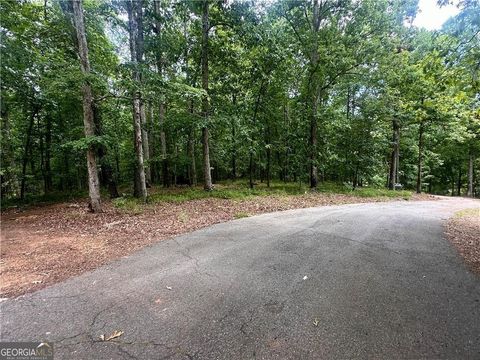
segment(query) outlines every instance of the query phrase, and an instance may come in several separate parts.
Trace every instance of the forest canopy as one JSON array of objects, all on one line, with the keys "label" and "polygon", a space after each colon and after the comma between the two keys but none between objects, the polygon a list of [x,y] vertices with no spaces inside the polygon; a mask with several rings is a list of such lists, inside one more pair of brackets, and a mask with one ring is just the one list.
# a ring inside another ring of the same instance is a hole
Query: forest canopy
[{"label": "forest canopy", "polygon": [[1,199],[25,199],[32,195],[89,190],[91,211],[101,211],[100,192],[104,187],[112,198],[118,196],[117,186],[130,185],[133,195],[147,202],[149,186],[201,185],[210,192],[218,181],[242,179],[253,189],[260,180],[269,184],[272,180],[307,183],[313,190],[324,181],[339,182],[354,189],[361,186],[401,188],[440,194],[480,196],[480,1],[472,0],[456,1],[460,13],[448,20],[440,30],[430,31],[412,25],[419,9],[417,0],[294,0],[246,1],[240,0],[154,1],[17,1],[1,0]]}]

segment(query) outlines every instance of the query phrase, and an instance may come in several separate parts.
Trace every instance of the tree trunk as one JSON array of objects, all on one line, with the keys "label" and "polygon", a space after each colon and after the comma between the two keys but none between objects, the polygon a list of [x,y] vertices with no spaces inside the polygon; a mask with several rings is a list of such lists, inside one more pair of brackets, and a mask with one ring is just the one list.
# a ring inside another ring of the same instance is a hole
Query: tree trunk
[{"label": "tree trunk", "polygon": [[468,176],[468,189],[467,196],[472,197],[474,196],[473,190],[474,166],[474,156],[473,151],[470,151],[469,156]]},{"label": "tree trunk", "polygon": [[0,197],[3,199],[16,188],[16,178],[14,168],[15,170],[14,152],[11,141],[10,125],[9,120],[9,112],[7,103],[0,97],[0,117],[2,121],[1,132],[1,140],[0,163],[3,170],[0,174]]},{"label": "tree trunk", "polygon": [[[82,73],[86,78],[91,74],[87,41],[86,37],[83,13],[83,0],[73,0],[71,4],[72,8],[73,18],[68,13],[67,7],[62,7],[67,15],[73,22],[73,26],[75,30]],[[101,212],[100,191],[100,187],[97,168],[95,149],[91,144],[87,151],[87,162],[88,176],[89,194],[90,200],[89,207],[92,212]],[[83,99],[84,130],[86,138],[95,136],[95,129],[93,107],[93,98],[91,86],[87,78],[84,82],[82,87]]]},{"label": "tree trunk", "polygon": [[392,143],[393,147],[392,152],[390,166],[389,180],[388,189],[395,190],[395,185],[398,181],[398,172],[399,162],[398,164],[399,156],[399,145],[400,129],[399,124],[397,119],[394,119],[392,123],[393,127],[393,136]]},{"label": "tree trunk", "polygon": [[[231,122],[231,128],[232,140],[231,144],[232,148],[231,155],[231,159],[232,173],[231,171],[232,180],[235,180],[237,176],[236,161],[237,154],[236,153],[236,143],[237,145],[236,136],[236,126],[235,119],[236,118],[232,117]],[[232,94],[232,103],[235,113],[236,111],[236,107],[237,103],[236,101],[237,97],[236,94]]]},{"label": "tree trunk", "polygon": [[52,191],[53,184],[52,182],[51,159],[51,155],[52,133],[52,119],[48,114],[46,117],[46,122],[45,145],[45,177],[44,190],[46,194]]},{"label": "tree trunk", "polygon": [[461,196],[462,177],[462,167],[460,166],[458,170],[457,191],[457,196]]},{"label": "tree trunk", "polygon": [[[209,132],[208,128],[209,110],[209,103],[208,96],[204,96],[202,105],[203,109],[204,123],[202,130],[203,155],[204,175],[204,189],[208,191],[212,190],[213,188],[211,177],[211,173],[209,149]],[[201,56],[202,74],[202,88],[208,95],[208,55],[209,21],[209,4],[208,0],[204,0],[203,4],[202,23],[202,52]]]},{"label": "tree trunk", "polygon": [[[168,160],[166,147],[165,122],[165,103],[163,99],[159,99],[159,117],[160,137],[162,172],[162,181],[164,187],[170,187],[170,182]],[[161,15],[161,1],[155,0],[154,3],[154,8],[155,14],[157,18],[155,24],[155,31],[158,37],[161,33],[161,23],[160,19]],[[157,70],[158,73],[161,77],[163,73],[163,57],[160,49],[156,54]]]},{"label": "tree trunk", "polygon": [[270,187],[271,173],[271,136],[269,123],[267,121],[266,128],[266,156],[267,160],[266,165],[266,171],[265,178],[266,176],[267,187]]},{"label": "tree trunk", "polygon": [[144,160],[144,165],[146,162],[145,169],[145,176],[146,186],[149,188],[152,182],[151,174],[150,159],[149,136],[148,128],[146,116],[145,107],[144,101],[141,101],[140,107],[140,111],[142,128],[142,145]]},{"label": "tree trunk", "polygon": [[197,186],[197,174],[196,170],[195,153],[195,133],[194,128],[192,128],[188,138],[188,155],[190,159],[189,174],[189,181],[191,186]]},{"label": "tree trunk", "polygon": [[164,187],[169,187],[170,185],[169,175],[168,162],[166,146],[166,138],[164,129],[165,117],[165,105],[163,101],[160,101],[159,108],[159,116],[160,138],[161,151],[162,173],[162,179]]},{"label": "tree trunk", "polygon": [[310,59],[310,68],[309,91],[311,104],[310,113],[310,186],[313,190],[317,188],[318,180],[317,148],[317,140],[318,122],[317,118],[319,94],[319,87],[316,73],[318,69],[319,60],[318,45],[318,35],[320,24],[320,12],[318,0],[314,0],[313,3],[312,26],[313,35],[312,48]]},{"label": "tree trunk", "polygon": [[[114,177],[112,168],[106,156],[107,154],[107,149],[105,145],[100,145],[97,149],[97,156],[98,162],[100,166],[100,185],[108,187],[110,198],[114,199],[119,197],[119,195]],[[95,134],[99,136],[103,135],[103,130],[102,123],[101,114],[98,108],[95,103],[91,106],[93,107],[95,130]]]},{"label": "tree trunk", "polygon": [[423,155],[423,148],[424,122],[422,121],[421,120],[419,130],[418,147],[419,155],[418,153],[417,173],[416,192],[421,194],[422,190],[422,177]]},{"label": "tree trunk", "polygon": [[236,127],[235,122],[233,119],[231,123],[232,127],[232,150],[231,159],[232,173],[231,171],[232,180],[235,180],[237,177],[237,173],[236,156],[237,158],[236,151]]},{"label": "tree trunk", "polygon": [[271,150],[269,146],[266,151],[267,153],[267,162],[266,175],[267,187],[270,187],[271,167]]},{"label": "tree trunk", "polygon": [[286,182],[289,177],[289,146],[290,148],[289,139],[289,117],[288,100],[285,100],[283,107],[284,123],[284,130],[287,132],[285,138],[284,144],[285,150],[283,168],[283,181]]},{"label": "tree trunk", "polygon": [[451,196],[454,196],[455,194],[455,175],[453,171],[454,171],[452,168],[451,189]]},{"label": "tree trunk", "polygon": [[249,185],[250,189],[253,189],[254,187],[253,174],[254,174],[253,151],[250,151],[249,162]]},{"label": "tree trunk", "polygon": [[[256,122],[260,103],[263,92],[266,87],[265,85],[267,80],[263,79],[262,80],[256,100],[252,120],[252,127],[253,131],[255,130]],[[249,159],[249,186],[252,190],[254,187],[254,162],[253,158],[254,152],[254,148],[253,150],[254,145],[253,134],[251,136],[250,152]]]},{"label": "tree trunk", "polygon": [[[141,76],[138,67],[143,61],[143,16],[142,12],[143,0],[130,1],[125,2],[128,14],[129,26],[129,33],[131,60],[134,65],[134,69],[132,75],[133,81],[140,85],[141,81]],[[136,157],[134,188],[134,196],[140,198],[145,202],[147,197],[146,183],[144,163],[142,139],[141,106],[141,94],[138,90],[133,95],[133,113],[134,135],[134,145]]]},{"label": "tree trunk", "polygon": [[25,196],[26,182],[26,172],[28,161],[28,156],[31,144],[31,137],[33,129],[34,123],[35,118],[39,110],[38,105],[33,105],[28,128],[27,130],[25,146],[24,150],[24,154],[22,162],[22,172],[20,192],[20,200],[24,200]]}]

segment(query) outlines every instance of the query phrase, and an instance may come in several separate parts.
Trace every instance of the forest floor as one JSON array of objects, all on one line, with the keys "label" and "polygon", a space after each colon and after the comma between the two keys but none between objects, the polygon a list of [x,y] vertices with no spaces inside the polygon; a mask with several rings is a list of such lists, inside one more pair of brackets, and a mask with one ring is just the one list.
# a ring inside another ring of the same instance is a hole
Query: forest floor
[{"label": "forest floor", "polygon": [[480,208],[474,209],[467,209],[459,212],[446,223],[446,232],[447,236],[460,254],[464,259],[468,267],[475,273],[480,274]]},{"label": "forest floor", "polygon": [[102,214],[88,213],[85,198],[57,203],[7,209],[2,212],[1,235],[1,275],[0,298],[6,298],[28,293],[96,268],[113,260],[129,254],[147,245],[176,235],[193,231],[217,223],[258,214],[300,208],[331,205],[399,200],[427,200],[436,198],[428,195],[417,195],[407,191],[393,191],[365,188],[352,191],[336,185],[325,185],[317,192],[310,192],[301,187],[277,184],[268,189],[262,183],[253,191],[237,184],[216,185],[216,190],[208,193],[200,189],[180,188],[170,189],[150,188],[150,202],[144,205],[127,196],[117,199],[104,201]]}]

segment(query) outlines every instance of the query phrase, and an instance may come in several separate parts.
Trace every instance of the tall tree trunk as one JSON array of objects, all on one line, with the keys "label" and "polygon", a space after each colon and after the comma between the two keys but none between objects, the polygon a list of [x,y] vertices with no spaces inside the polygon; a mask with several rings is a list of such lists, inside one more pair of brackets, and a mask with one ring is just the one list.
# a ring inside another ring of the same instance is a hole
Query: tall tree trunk
[{"label": "tall tree trunk", "polygon": [[271,173],[271,139],[270,126],[268,122],[267,121],[266,130],[266,161],[266,176],[267,187],[270,187]]},{"label": "tall tree trunk", "polygon": [[[252,119],[252,127],[253,131],[255,130],[257,117],[260,104],[263,93],[266,88],[266,80],[262,79],[255,103],[253,116]],[[251,138],[249,161],[249,186],[252,190],[254,187],[254,174],[255,170],[254,161],[253,157],[255,152],[253,146],[254,148],[254,137],[252,133]]]},{"label": "tall tree trunk", "polygon": [[[129,34],[131,58],[134,68],[132,76],[133,80],[139,86],[141,82],[141,75],[138,67],[143,61],[143,16],[142,12],[143,0],[137,0],[133,1],[129,0],[126,4],[128,14],[129,26]],[[133,113],[134,135],[134,145],[136,157],[134,188],[134,196],[140,198],[145,202],[147,197],[146,183],[144,163],[142,139],[141,106],[141,94],[138,90],[133,95]]]},{"label": "tall tree trunk", "polygon": [[140,111],[142,128],[142,146],[144,159],[145,179],[147,188],[148,186],[149,188],[152,182],[150,162],[149,134],[146,116],[145,105],[144,101],[141,101],[140,107]]},{"label": "tall tree trunk", "polygon": [[423,138],[424,134],[424,122],[423,119],[420,123],[419,130],[418,147],[419,155],[418,153],[417,171],[416,193],[421,193],[422,191],[422,177],[423,155],[423,150],[424,142]]},{"label": "tall tree trunk", "polygon": [[249,160],[249,185],[250,189],[253,189],[254,187],[254,178],[253,180],[254,174],[254,169],[253,154],[253,150],[250,151]]},{"label": "tall tree trunk", "polygon": [[[451,196],[454,196],[455,194],[455,174],[453,173],[452,175],[451,190]],[[453,168],[452,171],[453,172]]]},{"label": "tall tree trunk", "polygon": [[46,118],[46,122],[45,145],[45,182],[44,187],[45,193],[52,191],[53,184],[52,182],[51,159],[52,132],[52,120],[51,116],[47,115]]},{"label": "tall tree trunk", "polygon": [[461,196],[462,178],[462,168],[461,163],[458,170],[457,187],[457,196]]},{"label": "tall tree trunk", "polygon": [[[159,116],[158,121],[160,129],[160,142],[161,152],[162,174],[162,180],[164,188],[170,186],[169,166],[168,162],[166,141],[165,128],[165,103],[164,99],[160,98],[159,103]],[[155,28],[156,35],[159,36],[161,35],[161,1],[155,0],[154,3],[154,9],[156,17]],[[161,77],[163,73],[163,56],[160,49],[156,52],[157,72]]]},{"label": "tall tree trunk", "polygon": [[[82,87],[83,99],[83,108],[84,130],[86,138],[95,136],[95,129],[93,107],[93,98],[91,86],[88,80],[91,71],[88,52],[88,48],[85,30],[83,11],[83,0],[74,0],[71,2],[72,16],[68,13],[68,6],[62,7],[68,17],[72,20],[75,31],[78,48],[78,55],[80,59],[81,70],[87,80],[85,80]],[[89,207],[92,212],[101,212],[100,192],[100,188],[95,150],[93,146],[90,146],[87,151],[87,158],[88,180],[89,194],[90,200]]]},{"label": "tall tree trunk", "polygon": [[[209,103],[208,96],[204,96],[202,104],[203,109],[204,123],[202,130],[203,156],[204,176],[204,189],[208,191],[212,190],[213,188],[211,177],[211,172],[209,148],[209,132],[208,128],[209,110]],[[209,4],[208,0],[204,0],[203,4],[202,23],[202,52],[201,56],[202,74],[202,88],[208,95],[208,83],[209,79],[208,68],[208,52],[209,30]]]},{"label": "tall tree trunk", "polygon": [[474,155],[472,150],[470,150],[469,155],[468,175],[468,189],[467,196],[472,197],[474,196],[473,190],[474,166]]},{"label": "tall tree trunk", "polygon": [[269,146],[266,151],[267,159],[266,175],[267,187],[270,187],[271,173],[271,150]]},{"label": "tall tree trunk", "polygon": [[318,42],[318,34],[320,26],[320,12],[318,0],[314,0],[313,3],[312,26],[313,37],[312,46],[310,57],[310,69],[309,90],[310,102],[311,100],[310,117],[310,187],[313,189],[317,189],[318,179],[317,148],[317,141],[318,123],[317,114],[318,112],[319,88],[317,76],[317,72],[319,63]]},{"label": "tall tree trunk", "polygon": [[231,175],[233,181],[237,178],[237,165],[236,156],[237,158],[236,149],[236,127],[235,120],[232,119],[231,123],[232,129],[232,145],[231,162],[232,170]]},{"label": "tall tree trunk", "polygon": [[38,105],[33,105],[32,110],[30,115],[29,124],[27,131],[24,152],[22,163],[22,172],[20,192],[20,200],[24,200],[25,196],[26,182],[26,171],[29,158],[28,154],[29,154],[31,144],[31,140],[35,117],[36,117],[39,110]]},{"label": "tall tree trunk", "polygon": [[14,168],[15,170],[14,152],[10,137],[10,133],[9,110],[6,102],[0,96],[0,117],[2,122],[1,131],[1,140],[0,163],[3,170],[0,174],[0,195],[2,199],[4,198],[16,188],[16,178]]},{"label": "tall tree trunk", "polygon": [[168,164],[168,160],[166,146],[166,138],[164,129],[165,119],[165,103],[162,101],[160,101],[159,108],[159,115],[160,137],[161,154],[162,164],[162,179],[164,187],[170,187],[169,173]]},{"label": "tall tree trunk", "polygon": [[390,165],[389,182],[389,189],[393,190],[395,189],[395,185],[398,181],[398,172],[399,162],[398,164],[399,156],[399,145],[400,129],[399,124],[397,119],[392,120],[393,132],[392,146],[393,146]]},{"label": "tall tree trunk", "polygon": [[40,167],[42,175],[44,182],[44,195],[47,194],[46,187],[46,183],[45,162],[45,156],[44,135],[44,131],[42,131],[42,127],[40,123],[40,119],[37,119],[37,129],[39,136],[39,142],[40,162]]},{"label": "tall tree trunk", "polygon": [[193,186],[197,186],[197,174],[196,170],[195,153],[195,132],[194,128],[192,128],[188,137],[188,155],[190,159],[189,173],[189,177],[190,185]]},{"label": "tall tree trunk", "polygon": [[[113,172],[112,168],[106,156],[107,154],[107,149],[105,145],[100,145],[97,149],[97,156],[98,162],[100,166],[100,185],[108,187],[110,198],[114,199],[119,197],[116,183],[114,179]],[[99,136],[103,135],[103,128],[102,123],[101,114],[98,108],[94,102],[93,107],[95,130],[95,134]]]},{"label": "tall tree trunk", "polygon": [[288,100],[285,100],[283,107],[284,111],[284,129],[287,133],[285,137],[285,141],[284,143],[285,149],[283,169],[283,181],[286,182],[289,177],[289,146],[290,148],[289,139],[289,117]]},{"label": "tall tree trunk", "polygon": [[177,186],[178,176],[177,170],[178,158],[178,145],[176,142],[174,145],[174,157],[173,176],[173,182],[174,186]]},{"label": "tall tree trunk", "polygon": [[[232,138],[231,147],[232,145],[231,152],[231,159],[232,173],[231,171],[232,180],[235,180],[237,176],[236,161],[237,154],[236,153],[236,126],[235,119],[232,115],[231,122],[231,128]],[[235,112],[236,112],[237,98],[236,94],[232,94],[232,104]]]}]

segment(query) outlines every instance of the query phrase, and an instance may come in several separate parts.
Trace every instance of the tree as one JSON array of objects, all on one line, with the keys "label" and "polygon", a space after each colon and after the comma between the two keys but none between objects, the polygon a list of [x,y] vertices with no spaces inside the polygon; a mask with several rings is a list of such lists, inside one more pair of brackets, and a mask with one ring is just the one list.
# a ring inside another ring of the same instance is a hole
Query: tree
[{"label": "tree", "polygon": [[141,72],[140,68],[143,63],[143,1],[138,0],[136,1],[127,1],[126,6],[128,17],[128,23],[131,60],[133,66],[132,79],[136,88],[133,92],[133,99],[132,103],[133,107],[134,143],[136,158],[135,169],[134,192],[134,196],[140,198],[145,202],[147,197],[146,180],[144,162],[142,130],[142,116],[145,116],[144,109],[142,112],[142,101],[140,88],[141,86]]},{"label": "tree", "polygon": [[[88,48],[85,30],[83,11],[83,0],[72,0],[71,3],[63,3],[63,8],[67,16],[71,18],[76,35],[78,54],[82,72],[85,78],[82,88],[83,98],[83,107],[84,129],[87,141],[91,140],[95,135],[95,129],[93,103],[92,89],[88,78],[91,72],[90,67],[90,63],[88,53]],[[100,186],[99,182],[96,158],[96,153],[93,142],[88,145],[87,156],[88,181],[90,202],[89,206],[92,212],[101,212],[100,195]]]},{"label": "tree", "polygon": [[204,123],[202,127],[203,160],[204,184],[204,189],[210,192],[213,188],[211,174],[210,158],[209,139],[208,121],[209,117],[209,100],[208,96],[209,74],[208,58],[209,52],[209,33],[210,29],[209,20],[209,0],[204,0],[202,4],[202,46],[201,57],[202,79],[202,87],[205,93],[202,103],[202,109],[204,120],[203,118]]}]

